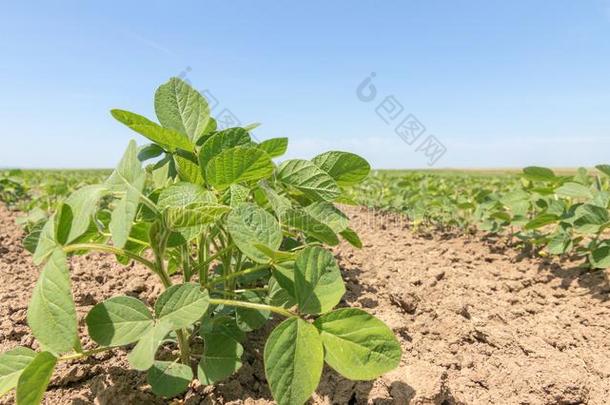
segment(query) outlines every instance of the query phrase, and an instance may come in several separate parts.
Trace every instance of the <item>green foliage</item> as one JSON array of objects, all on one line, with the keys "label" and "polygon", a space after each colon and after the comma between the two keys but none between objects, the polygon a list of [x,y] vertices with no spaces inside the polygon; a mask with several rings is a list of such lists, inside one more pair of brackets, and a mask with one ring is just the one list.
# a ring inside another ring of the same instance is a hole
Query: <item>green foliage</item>
[{"label": "green foliage", "polygon": [[[503,174],[444,173],[436,172],[376,173],[349,191],[358,202],[376,208],[405,213],[416,230],[445,229],[457,228],[469,232],[475,229],[498,234],[506,234],[509,240],[531,252],[580,258],[591,268],[606,268],[610,266],[607,247],[610,243],[608,232],[610,225],[610,165],[598,165],[595,172],[582,168],[570,174],[554,173],[551,169],[540,167],[526,167],[521,175]],[[342,237],[357,244],[348,231]]]},{"label": "green foliage", "polygon": [[[145,372],[154,394],[170,398],[184,392],[194,376],[191,366],[198,362],[197,377],[202,384],[214,384],[231,376],[241,367],[246,333],[261,328],[273,317],[287,318],[271,332],[264,351],[265,368],[272,393],[279,404],[304,404],[318,385],[326,356],[328,364],[340,371],[359,365],[352,378],[373,378],[396,366],[401,354],[389,329],[361,311],[344,319],[334,319],[342,310],[332,312],[346,290],[333,254],[322,246],[338,244],[339,235],[358,247],[362,245],[357,234],[349,228],[349,220],[334,203],[349,201],[345,187],[356,185],[368,175],[370,165],[363,159],[348,152],[330,152],[309,160],[287,160],[278,166],[271,160],[286,153],[288,138],[275,138],[255,143],[248,132],[258,125],[218,130],[205,98],[180,79],[172,78],[155,93],[155,110],[159,123],[128,111],[112,110],[113,117],[152,142],[139,149],[132,140],[115,170],[104,180],[73,182],[54,199],[38,205],[24,221],[31,231],[26,241],[36,263],[44,265],[28,309],[28,323],[44,351],[37,354],[21,347],[0,355],[0,392],[4,393],[17,386],[17,404],[39,404],[57,362],[75,360],[119,346],[127,346],[130,366]],[[158,277],[165,289],[150,308],[148,304],[132,297],[116,296],[94,306],[84,318],[89,336],[98,345],[86,350],[81,347],[76,313],[70,286],[68,256],[92,251],[114,254],[120,263],[138,262]],[[17,186],[28,182],[5,180],[0,191],[19,199]],[[336,354],[336,339],[343,339],[355,348],[343,355]],[[361,323],[372,324],[352,337],[345,334],[345,329]],[[165,350],[162,360],[156,357],[160,348],[178,349],[179,356],[166,358],[174,350]]]}]

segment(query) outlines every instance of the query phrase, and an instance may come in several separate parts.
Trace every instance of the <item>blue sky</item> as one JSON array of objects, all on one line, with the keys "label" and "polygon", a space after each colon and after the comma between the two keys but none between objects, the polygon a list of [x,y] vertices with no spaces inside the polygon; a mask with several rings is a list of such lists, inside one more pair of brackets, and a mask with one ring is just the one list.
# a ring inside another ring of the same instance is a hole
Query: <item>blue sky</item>
[{"label": "blue sky", "polygon": [[[145,140],[113,120],[108,111],[112,108],[127,109],[154,118],[152,97],[157,86],[172,76],[184,74],[196,88],[207,90],[219,101],[214,113],[229,110],[243,123],[262,122],[254,134],[260,139],[278,136],[290,137],[289,157],[309,157],[328,149],[350,150],[367,157],[376,168],[428,167],[429,159],[420,148],[432,134],[446,149],[434,167],[517,167],[526,165],[571,166],[610,162],[610,1],[421,1],[289,1],[97,2],[64,1],[44,2],[4,2],[0,7],[0,104],[1,136],[0,167],[113,167],[130,138]],[[427,130],[410,146],[394,132],[395,124],[412,113]],[[375,111],[389,95],[403,106],[401,115],[387,124]],[[374,71],[375,100],[365,103],[357,97],[356,88]]]}]

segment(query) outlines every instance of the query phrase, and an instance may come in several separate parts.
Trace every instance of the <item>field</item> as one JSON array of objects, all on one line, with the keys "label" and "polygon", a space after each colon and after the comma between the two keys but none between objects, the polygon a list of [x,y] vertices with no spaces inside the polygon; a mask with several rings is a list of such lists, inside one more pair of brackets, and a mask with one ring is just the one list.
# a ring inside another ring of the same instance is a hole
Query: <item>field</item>
[{"label": "field", "polygon": [[[372,382],[352,382],[331,371],[326,372],[311,402],[317,404],[492,403],[605,403],[610,391],[610,318],[608,269],[590,270],[586,255],[574,251],[554,256],[545,253],[547,244],[524,238],[531,232],[553,234],[552,223],[524,234],[482,214],[466,204],[483,190],[508,191],[523,183],[521,172],[457,172],[382,171],[372,173],[364,183],[351,191],[352,198],[370,208],[344,207],[363,242],[362,250],[343,242],[333,249],[348,289],[339,306],[364,308],[388,324],[398,337],[403,353],[399,368]],[[26,324],[26,308],[38,275],[29,252],[23,248],[23,238],[75,189],[107,177],[109,171],[28,171],[4,173],[4,207],[0,208],[0,297],[11,304],[1,306],[0,348],[2,352],[18,345],[37,347]],[[166,403],[152,394],[143,373],[130,369],[125,349],[118,349],[69,364],[62,364],[51,381],[44,403]],[[153,304],[163,287],[142,265],[121,265],[107,255],[95,253],[71,259],[71,274],[78,317],[82,319],[93,306],[116,294],[126,294]],[[263,368],[262,349],[272,324],[249,335],[243,364],[237,374],[213,387],[193,383],[183,396],[185,403],[272,403]],[[0,403],[12,404],[12,396],[6,396]]]},{"label": "field", "polygon": [[206,99],[182,79],[172,78],[156,90],[154,101],[158,123],[133,112],[115,109],[110,112],[115,119],[151,142],[140,146],[132,139],[114,170],[46,171],[7,170],[0,173],[0,344],[0,404],[214,404],[454,404],[489,403],[550,404],[605,403],[610,393],[610,232],[610,165],[556,170],[534,166],[516,170],[373,171],[365,158],[345,151],[328,151],[309,159],[280,159],[288,149],[288,138],[254,139],[250,133],[258,124],[223,129],[211,114]]}]

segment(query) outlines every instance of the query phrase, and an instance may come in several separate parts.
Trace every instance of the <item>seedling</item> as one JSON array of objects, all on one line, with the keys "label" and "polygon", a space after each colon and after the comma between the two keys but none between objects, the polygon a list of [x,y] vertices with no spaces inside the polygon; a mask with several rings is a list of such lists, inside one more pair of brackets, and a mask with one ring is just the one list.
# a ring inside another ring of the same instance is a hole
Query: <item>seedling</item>
[{"label": "seedling", "polygon": [[[247,334],[273,319],[274,325],[264,348],[265,373],[273,396],[279,404],[303,404],[318,386],[324,362],[348,379],[371,380],[399,365],[401,349],[391,330],[382,322],[359,308],[336,308],[345,292],[341,272],[333,256],[323,245],[337,245],[341,237],[357,247],[361,245],[347,218],[332,202],[347,201],[344,189],[362,181],[369,174],[369,163],[355,154],[335,151],[324,153],[310,160],[286,160],[278,165],[272,161],[286,152],[288,139],[276,138],[257,143],[250,138],[251,127],[218,129],[204,97],[176,77],[157,89],[154,107],[160,124],[125,110],[112,110],[113,117],[153,142],[139,149],[132,140],[115,170],[104,183],[82,187],[66,198],[40,230],[33,259],[43,267],[28,308],[28,323],[42,350],[38,353],[22,346],[0,355],[0,395],[16,387],[17,405],[39,404],[57,363],[79,359],[122,346],[129,349],[128,359],[132,368],[146,372],[153,393],[168,398],[183,393],[194,377],[204,384],[216,384],[239,370]],[[85,319],[89,336],[98,346],[83,348],[78,333],[78,322],[70,284],[68,256],[95,251],[113,254],[122,263],[135,261],[153,271],[165,288],[151,309],[140,299],[126,296],[112,297],[94,306]],[[178,349],[174,359],[158,360],[157,353],[161,346]],[[141,162],[156,159],[144,168]]]}]

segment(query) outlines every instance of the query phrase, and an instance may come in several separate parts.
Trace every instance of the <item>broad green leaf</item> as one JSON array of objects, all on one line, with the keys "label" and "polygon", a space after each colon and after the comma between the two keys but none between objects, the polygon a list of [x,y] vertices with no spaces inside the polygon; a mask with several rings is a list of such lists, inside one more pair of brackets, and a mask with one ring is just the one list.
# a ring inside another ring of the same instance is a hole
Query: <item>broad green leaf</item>
[{"label": "broad green leaf", "polygon": [[127,357],[130,365],[137,370],[147,370],[154,365],[155,355],[159,347],[167,335],[173,328],[171,324],[164,320],[162,320],[157,323],[144,335],[140,339],[136,345],[128,355]]},{"label": "broad green leaf", "polygon": [[562,232],[559,232],[551,238],[547,246],[547,251],[551,254],[559,255],[563,254],[567,252],[571,249],[572,245],[572,240],[570,236]]},{"label": "broad green leaf", "polygon": [[230,339],[241,342],[245,339],[246,335],[238,326],[234,318],[227,315],[220,315],[210,319],[208,318],[202,321],[199,333],[203,337],[209,334],[218,335],[222,335]]},{"label": "broad green leaf", "polygon": [[284,161],[278,168],[276,174],[278,179],[285,184],[295,188],[313,200],[321,200],[332,201],[341,194],[341,191],[332,177],[314,164],[306,160],[295,159]]},{"label": "broad green leaf", "polygon": [[107,184],[118,190],[124,191],[125,195],[118,202],[112,212],[110,224],[109,226],[114,244],[117,247],[122,248],[127,242],[134,219],[137,213],[139,203],[144,186],[146,177],[145,171],[142,169],[141,164],[137,158],[137,148],[135,141],[131,140],[129,145],[118,166],[108,180]]},{"label": "broad green leaf", "polygon": [[530,180],[541,181],[551,181],[556,179],[556,177],[552,170],[547,168],[542,167],[530,166],[532,167],[527,167],[523,169],[524,176]]},{"label": "broad green leaf", "polygon": [[17,347],[4,353],[0,354],[0,397],[1,397],[12,389],[16,387],[19,377],[24,369],[32,362],[36,355],[34,351],[25,347]]},{"label": "broad green leaf", "polygon": [[610,245],[603,245],[595,249],[591,253],[589,259],[594,268],[605,269],[610,267]]},{"label": "broad green leaf", "polygon": [[399,365],[401,357],[401,348],[391,329],[378,319],[362,310],[357,308],[346,308],[334,311],[324,315],[317,319],[314,324],[319,330],[325,350],[325,361],[334,369],[349,380],[372,380],[393,369]]},{"label": "broad green leaf", "polygon": [[[281,286],[277,281],[275,277],[271,277],[268,284],[269,294],[269,303],[274,306],[277,306],[285,308],[290,308],[296,305],[296,301],[293,295],[288,291]],[[294,285],[294,283],[291,284]]]},{"label": "broad green leaf", "polygon": [[162,126],[186,135],[194,142],[203,134],[209,122],[210,114],[210,110],[206,99],[197,91],[184,81],[173,76],[169,81],[158,88],[155,94],[155,111],[158,119]]},{"label": "broad green leaf", "polygon": [[162,190],[157,201],[157,207],[161,210],[171,207],[185,207],[197,203],[217,203],[216,199],[213,194],[199,185],[193,184],[186,182],[179,182],[168,187]]},{"label": "broad green leaf", "polygon": [[349,243],[353,246],[357,248],[362,248],[363,244],[358,235],[355,231],[350,228],[347,228],[339,234]]},{"label": "broad green leaf", "polygon": [[578,207],[575,213],[576,219],[574,223],[575,228],[580,232],[585,233],[596,233],[600,231],[600,227],[607,225],[610,220],[610,217],[607,209],[591,204],[585,204]]},{"label": "broad green leaf", "polygon": [[33,256],[33,260],[34,264],[38,265],[42,264],[53,251],[59,246],[55,239],[55,214],[52,214],[46,222],[41,231],[39,237],[37,246]]},{"label": "broad green leaf", "polygon": [[345,292],[345,288],[339,268],[331,252],[319,247],[308,247],[301,252],[296,261],[295,266],[295,293],[300,312],[307,314],[318,314],[327,312],[337,305]]},{"label": "broad green leaf", "polygon": [[46,222],[45,220],[41,220],[31,227],[31,230],[26,236],[23,240],[23,245],[26,250],[32,254],[35,254],[40,238],[41,234]]},{"label": "broad green leaf", "polygon": [[48,350],[58,354],[70,351],[73,347],[77,339],[77,323],[75,306],[72,296],[69,271],[66,256],[61,249],[57,249],[51,255],[47,263],[43,269],[35,286],[29,305],[27,315],[28,324],[35,338]]},{"label": "broad green leaf", "polygon": [[198,378],[202,385],[211,385],[223,380],[230,376],[240,368],[242,364],[241,359],[243,352],[243,347],[239,342],[222,334],[207,334],[203,337],[205,346],[203,355],[198,366]]},{"label": "broad green leaf", "polygon": [[145,161],[159,156],[163,154],[164,150],[158,145],[153,143],[139,148],[138,157],[139,161]]},{"label": "broad green leaf", "polygon": [[173,155],[176,166],[176,169],[181,180],[195,184],[202,185],[204,184],[204,180],[200,168],[196,159],[192,153],[183,153],[179,151],[179,152]]},{"label": "broad green leaf", "polygon": [[[236,310],[236,321],[238,326],[242,331],[249,332],[258,329],[264,325],[271,315],[270,311],[266,310],[250,309],[239,307]],[[265,304],[263,298],[254,292],[250,291],[247,291],[241,294],[240,299],[244,301],[261,304]]]},{"label": "broad green leaf", "polygon": [[224,151],[234,147],[247,145],[252,141],[247,131],[242,128],[236,127],[234,128],[228,128],[217,133],[208,138],[202,146],[199,153],[199,163],[201,168],[205,168],[207,164],[210,160]]},{"label": "broad green leaf", "polygon": [[564,197],[577,198],[584,198],[589,199],[593,197],[593,196],[589,188],[581,184],[573,182],[568,182],[557,188],[556,193],[560,196]]},{"label": "broad green leaf", "polygon": [[272,138],[264,141],[260,143],[257,147],[265,151],[271,158],[282,156],[286,152],[288,144],[288,138],[281,137],[279,138]]},{"label": "broad green leaf", "polygon": [[175,396],[185,391],[193,378],[193,373],[190,366],[175,361],[173,362],[167,361],[155,361],[152,367],[148,370],[147,377],[147,381],[155,395],[170,398]]},{"label": "broad green leaf", "polygon": [[602,164],[604,165],[599,165],[595,166],[596,168],[607,176],[610,177],[610,165]]},{"label": "broad green leaf", "polygon": [[202,290],[198,284],[190,283],[172,285],[160,295],[155,304],[155,311],[157,318],[170,324],[173,330],[184,328],[189,326],[201,318],[207,310],[209,303],[209,297],[206,290]]},{"label": "broad green leaf", "polygon": [[213,186],[218,189],[223,189],[233,184],[249,181],[259,180],[271,175],[274,167],[270,157],[263,151],[253,147],[239,146],[222,151],[207,163],[206,170],[206,180]]},{"label": "broad green leaf", "polygon": [[113,117],[136,132],[144,136],[150,140],[158,144],[168,151],[175,151],[177,148],[189,151],[193,149],[193,145],[187,136],[181,133],[171,129],[165,128],[155,123],[140,115],[127,111],[116,109],[112,109],[111,113]]},{"label": "broad green leaf", "polygon": [[266,182],[261,182],[260,187],[263,191],[272,209],[278,217],[281,217],[288,209],[292,208],[292,204],[290,200],[286,197],[280,194],[275,190],[269,186]]},{"label": "broad green leaf", "polygon": [[117,346],[129,344],[137,341],[152,329],[154,322],[152,315],[144,303],[136,298],[125,296],[117,296],[95,305],[86,317],[86,322],[90,337],[98,344],[104,346]]},{"label": "broad green leaf", "polygon": [[257,245],[263,245],[274,250],[278,250],[282,241],[282,234],[280,226],[275,217],[263,209],[251,203],[243,203],[234,208],[229,214],[227,220],[227,228],[237,248],[249,258],[259,263],[266,263],[270,260],[260,251]]},{"label": "broad green leaf", "polygon": [[305,211],[311,216],[320,222],[327,225],[336,233],[343,232],[348,227],[349,219],[347,216],[331,203],[327,202],[316,202],[305,207]]},{"label": "broad green leaf", "polygon": [[320,336],[315,327],[303,320],[295,317],[287,319],[275,328],[270,335],[265,345],[264,354],[265,371],[267,380],[274,398],[279,405],[300,405],[305,403],[317,388],[320,379],[324,361],[323,362],[324,353]]},{"label": "broad green leaf", "polygon": [[55,217],[55,241],[61,245],[65,245],[68,240],[68,235],[69,237],[73,217],[72,210],[70,206],[64,203],[61,203],[58,208]]},{"label": "broad green leaf", "polygon": [[179,232],[183,235],[184,239],[188,241],[199,235],[203,230],[206,225],[214,223],[221,218],[224,214],[230,210],[230,207],[216,204],[196,204],[184,208],[176,207],[168,208],[165,213],[166,222],[169,228],[175,232]]},{"label": "broad green leaf", "polygon": [[64,202],[71,207],[73,217],[69,235],[67,238],[68,244],[86,232],[92,219],[97,209],[99,201],[108,191],[106,186],[98,184],[96,185],[89,185],[79,189],[71,194]]},{"label": "broad green leaf", "polygon": [[347,186],[359,183],[367,177],[370,171],[370,165],[365,159],[353,153],[336,151],[329,151],[313,158],[312,162],[331,176],[340,186]]},{"label": "broad green leaf", "polygon": [[250,189],[246,187],[236,184],[232,184],[229,189],[230,195],[230,206],[235,207],[242,203],[247,201],[250,194]]},{"label": "broad green leaf", "polygon": [[36,356],[22,372],[18,380],[16,396],[16,405],[38,405],[42,400],[58,359],[49,352],[40,352]]},{"label": "broad green leaf", "polygon": [[299,209],[290,209],[285,211],[281,218],[283,224],[290,228],[302,231],[307,237],[312,237],[332,246],[337,245],[339,241],[335,233],[329,226],[313,217],[303,210]]},{"label": "broad green leaf", "polygon": [[525,225],[525,229],[531,230],[541,228],[541,227],[555,223],[559,220],[559,217],[554,214],[544,213],[537,216],[531,220]]}]

